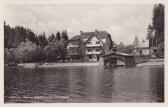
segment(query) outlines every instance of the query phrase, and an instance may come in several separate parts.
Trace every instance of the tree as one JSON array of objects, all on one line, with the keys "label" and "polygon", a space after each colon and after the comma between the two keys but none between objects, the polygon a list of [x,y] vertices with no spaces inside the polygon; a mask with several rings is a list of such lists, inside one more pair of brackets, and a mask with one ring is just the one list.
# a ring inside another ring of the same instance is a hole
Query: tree
[{"label": "tree", "polygon": [[35,33],[29,29],[26,29],[25,32],[26,32],[26,36],[24,40],[24,42],[26,38],[27,39],[32,42],[35,43],[37,42],[37,39]]},{"label": "tree", "polygon": [[16,58],[17,58],[19,62],[26,62],[39,61],[39,57],[41,57],[40,47],[36,45],[36,44],[32,42],[27,39],[26,40],[26,41],[21,43],[18,47],[17,50],[16,54]]},{"label": "tree", "polygon": [[15,60],[15,56],[16,50],[15,48],[10,48],[12,49],[5,48],[4,51],[4,63],[9,63],[14,61]]},{"label": "tree", "polygon": [[163,55],[164,57],[164,5],[160,4],[158,4],[154,6],[153,11],[152,21],[152,25],[149,25],[147,31],[148,29],[147,38],[148,40],[149,38],[149,47],[153,46],[157,48],[157,51],[161,51],[156,53],[159,53],[159,55]]},{"label": "tree", "polygon": [[61,39],[61,35],[59,31],[56,33],[56,38],[59,42]]},{"label": "tree", "polygon": [[129,44],[131,45],[124,45],[121,41],[119,45],[117,45],[117,51],[123,53],[132,54],[132,53],[134,49],[134,45]]},{"label": "tree", "polygon": [[62,33],[62,38],[66,41],[68,41],[69,38],[68,37],[67,31],[65,30],[63,30]]},{"label": "tree", "polygon": [[131,45],[127,45],[125,48],[124,53],[131,54],[133,53],[134,47],[134,46],[130,44]]},{"label": "tree", "polygon": [[51,42],[55,40],[56,38],[54,34],[52,33],[48,38],[48,42]]},{"label": "tree", "polygon": [[8,25],[6,25],[5,21],[4,23],[4,47],[7,48],[12,48],[13,46],[13,42],[15,37],[14,36],[13,29]]},{"label": "tree", "polygon": [[37,39],[38,41],[38,45],[39,45],[43,48],[48,44],[47,39],[45,33],[38,35]]},{"label": "tree", "polygon": [[46,47],[45,45],[44,52],[46,57],[46,61],[53,61],[51,62],[56,61],[57,61],[61,58],[62,52],[61,48],[62,50],[63,48],[61,44],[58,40],[54,39],[56,40],[54,40],[50,42],[49,43]]},{"label": "tree", "polygon": [[164,42],[164,5],[160,4],[156,5],[155,4],[153,11],[153,18],[152,19],[153,27],[155,31],[156,46],[158,46],[159,43]]},{"label": "tree", "polygon": [[122,52],[122,51],[125,46],[121,41],[119,45],[117,45],[117,50],[118,52]]},{"label": "tree", "polygon": [[154,46],[153,39],[153,35],[154,37],[153,32],[153,26],[149,24],[147,31],[147,38],[149,41],[149,47],[153,47]]},{"label": "tree", "polygon": [[36,34],[35,36],[34,32],[29,29],[22,27],[24,26],[19,26],[13,27],[13,28],[8,25],[6,25],[5,21],[4,24],[4,42],[5,48],[17,48],[17,46],[19,46],[21,42],[25,42],[26,39],[29,39],[27,40],[34,42],[32,43],[36,43],[37,41]]},{"label": "tree", "polygon": [[164,43],[163,42],[158,45],[158,50],[156,55],[159,57],[164,57]]}]

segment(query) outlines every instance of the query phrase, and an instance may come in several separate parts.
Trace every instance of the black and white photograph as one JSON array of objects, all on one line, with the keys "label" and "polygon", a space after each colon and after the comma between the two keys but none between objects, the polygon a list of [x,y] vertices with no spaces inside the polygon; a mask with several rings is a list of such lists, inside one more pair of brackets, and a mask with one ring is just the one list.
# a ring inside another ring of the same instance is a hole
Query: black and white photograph
[{"label": "black and white photograph", "polygon": [[4,104],[23,103],[165,103],[165,71],[164,67],[165,51],[165,18],[165,3],[137,4],[90,4],[22,4],[18,5],[14,4],[9,4],[4,6],[4,19],[3,23],[4,29]]}]

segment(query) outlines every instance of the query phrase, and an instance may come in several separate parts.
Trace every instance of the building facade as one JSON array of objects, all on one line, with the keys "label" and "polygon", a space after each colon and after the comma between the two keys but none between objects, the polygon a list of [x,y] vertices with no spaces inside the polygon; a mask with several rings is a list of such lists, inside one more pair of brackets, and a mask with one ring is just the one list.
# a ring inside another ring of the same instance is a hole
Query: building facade
[{"label": "building facade", "polygon": [[140,47],[138,48],[134,48],[133,53],[133,54],[137,56],[142,56],[140,55],[146,56],[150,55],[150,51],[149,47]]},{"label": "building facade", "polygon": [[110,53],[111,52],[113,47],[113,43],[111,37],[109,33],[105,31],[100,31],[96,30],[93,32],[83,32],[81,31],[80,35],[77,35],[73,37],[68,41],[67,46],[68,55],[69,59],[74,60],[92,61],[99,61],[99,59],[103,56],[101,55],[106,55]]}]

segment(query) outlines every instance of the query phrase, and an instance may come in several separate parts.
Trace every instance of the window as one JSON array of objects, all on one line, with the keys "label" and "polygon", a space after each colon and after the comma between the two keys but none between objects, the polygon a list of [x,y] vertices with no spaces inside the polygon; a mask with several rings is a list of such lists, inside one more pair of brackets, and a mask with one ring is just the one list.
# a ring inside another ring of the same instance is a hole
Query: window
[{"label": "window", "polygon": [[100,49],[96,49],[96,52],[100,52]]},{"label": "window", "polygon": [[93,42],[89,41],[88,44],[91,44]]},{"label": "window", "polygon": [[88,55],[88,58],[91,59],[92,59],[92,55]]},{"label": "window", "polygon": [[92,49],[88,49],[88,52],[92,52]]},{"label": "window", "polygon": [[96,44],[100,44],[99,40],[98,42],[97,40]]}]

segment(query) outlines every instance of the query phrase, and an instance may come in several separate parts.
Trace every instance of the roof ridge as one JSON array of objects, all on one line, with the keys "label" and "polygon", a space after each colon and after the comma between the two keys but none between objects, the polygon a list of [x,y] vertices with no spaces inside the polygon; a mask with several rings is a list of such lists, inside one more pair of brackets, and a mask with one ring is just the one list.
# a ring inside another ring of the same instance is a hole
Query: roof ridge
[{"label": "roof ridge", "polygon": [[[94,32],[82,32],[81,34],[77,35],[74,36],[70,38],[70,40],[74,40],[78,39],[79,36],[81,39],[89,39],[89,37],[93,35],[99,37],[97,38],[102,39],[109,34],[108,32],[103,30],[104,31],[98,31],[98,33],[93,31]],[[106,35],[106,33],[107,33],[107,34]]]}]

